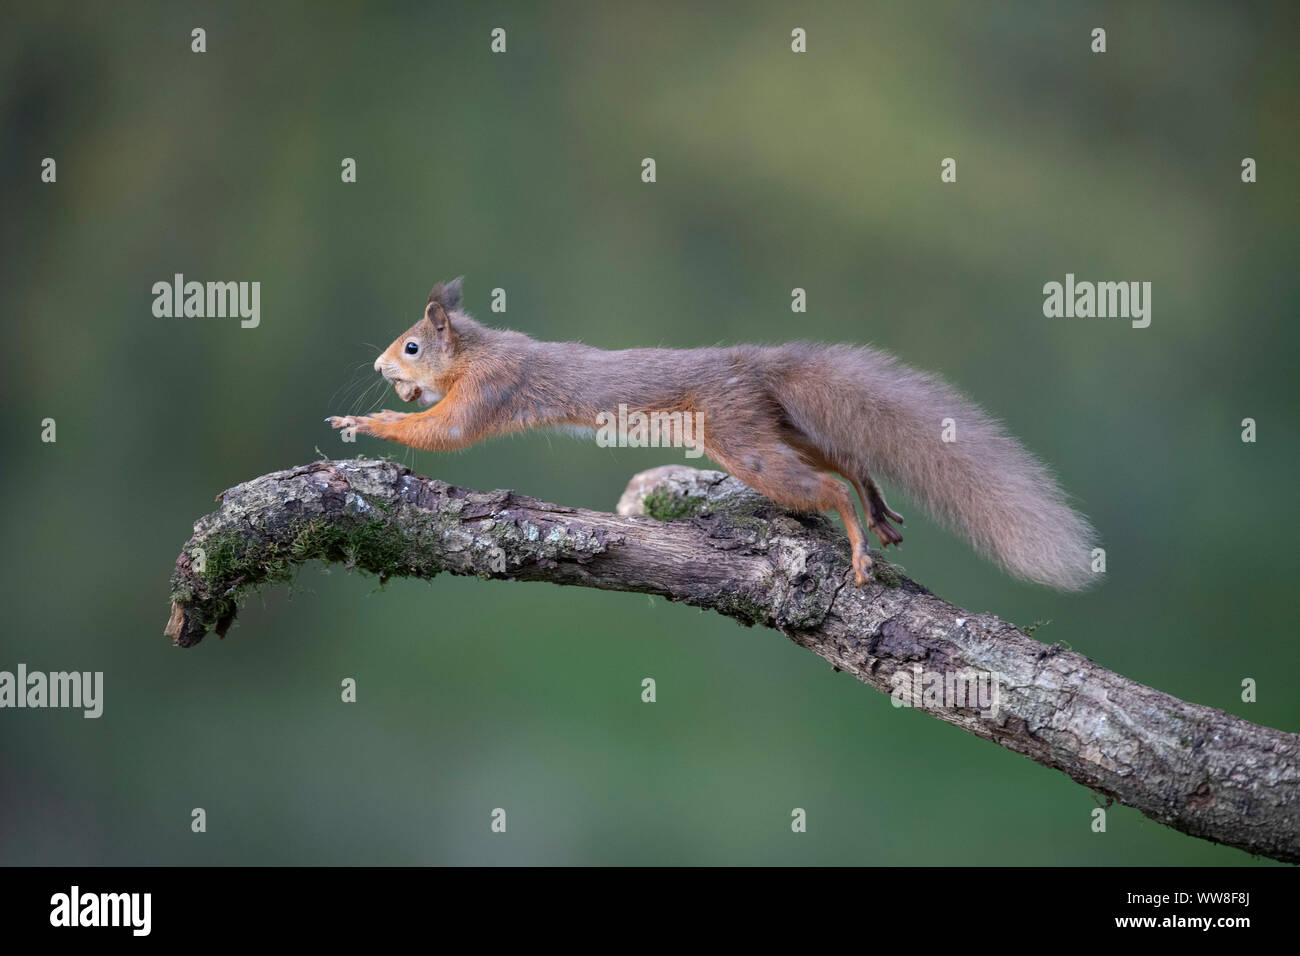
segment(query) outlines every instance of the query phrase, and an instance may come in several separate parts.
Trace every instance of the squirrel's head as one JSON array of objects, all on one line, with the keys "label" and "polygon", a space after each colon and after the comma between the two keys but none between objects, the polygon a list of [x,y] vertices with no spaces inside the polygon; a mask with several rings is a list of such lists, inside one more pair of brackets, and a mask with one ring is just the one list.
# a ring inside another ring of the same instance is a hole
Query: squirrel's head
[{"label": "squirrel's head", "polygon": [[392,343],[375,362],[375,370],[393,384],[399,397],[406,402],[418,400],[421,405],[431,405],[442,399],[447,389],[449,373],[457,352],[458,338],[455,322],[469,322],[460,309],[462,276],[448,283],[435,285],[430,293],[423,318]]}]

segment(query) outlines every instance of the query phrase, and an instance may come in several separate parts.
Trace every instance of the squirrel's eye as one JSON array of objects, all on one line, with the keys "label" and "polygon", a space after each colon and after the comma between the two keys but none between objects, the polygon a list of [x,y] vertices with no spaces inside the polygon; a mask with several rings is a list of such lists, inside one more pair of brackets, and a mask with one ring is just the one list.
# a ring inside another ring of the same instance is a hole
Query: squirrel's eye
[{"label": "squirrel's eye", "polygon": [[413,341],[411,341],[405,344],[405,353],[409,355],[416,355],[419,351],[419,344]]}]

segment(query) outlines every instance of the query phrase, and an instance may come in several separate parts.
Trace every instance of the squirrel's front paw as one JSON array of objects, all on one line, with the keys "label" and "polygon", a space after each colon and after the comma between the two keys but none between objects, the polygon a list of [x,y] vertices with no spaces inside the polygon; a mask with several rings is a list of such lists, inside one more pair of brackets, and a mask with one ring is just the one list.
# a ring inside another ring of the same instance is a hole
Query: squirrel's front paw
[{"label": "squirrel's front paw", "polygon": [[324,420],[336,430],[344,430],[351,429],[354,434],[376,435],[373,424],[380,420],[376,418],[367,416],[352,416],[333,416]]},{"label": "squirrel's front paw", "polygon": [[394,424],[399,423],[409,415],[385,410],[376,414],[364,416],[333,416],[325,420],[335,429],[351,429],[354,434],[361,434],[384,438],[390,437],[385,429]]}]

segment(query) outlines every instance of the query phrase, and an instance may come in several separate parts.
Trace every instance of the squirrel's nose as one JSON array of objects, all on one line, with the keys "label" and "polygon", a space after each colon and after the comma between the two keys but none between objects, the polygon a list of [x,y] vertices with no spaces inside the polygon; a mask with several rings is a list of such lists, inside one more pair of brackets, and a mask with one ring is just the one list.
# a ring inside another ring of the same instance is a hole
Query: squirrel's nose
[{"label": "squirrel's nose", "polygon": [[383,361],[382,356],[378,358],[374,364],[374,368],[376,372],[382,374],[383,370]]}]

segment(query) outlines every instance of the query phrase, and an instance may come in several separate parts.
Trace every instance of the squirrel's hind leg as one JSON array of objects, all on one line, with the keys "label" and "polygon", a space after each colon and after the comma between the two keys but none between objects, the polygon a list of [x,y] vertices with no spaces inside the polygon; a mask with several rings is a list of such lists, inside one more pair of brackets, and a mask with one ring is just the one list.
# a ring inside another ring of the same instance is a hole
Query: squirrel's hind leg
[{"label": "squirrel's hind leg", "polygon": [[851,474],[849,478],[855,488],[866,512],[868,526],[877,536],[883,547],[900,544],[903,538],[900,532],[889,523],[891,519],[901,524],[904,520],[902,516],[890,509],[878,487],[868,474],[865,479],[865,483]]},{"label": "squirrel's hind leg", "polygon": [[712,446],[707,449],[709,455],[735,477],[781,506],[802,512],[821,512],[834,509],[843,521],[852,550],[852,562],[857,586],[868,584],[872,564],[867,545],[867,539],[857,512],[844,484],[805,461],[795,450],[783,444],[763,446],[761,454],[755,451],[733,454],[728,449]]}]

